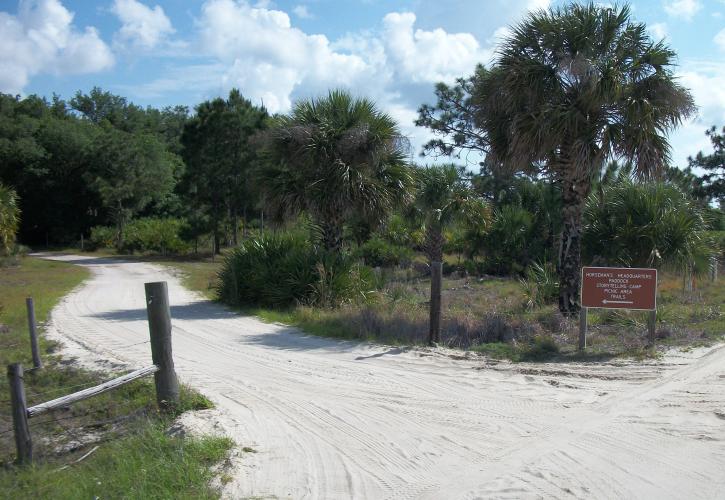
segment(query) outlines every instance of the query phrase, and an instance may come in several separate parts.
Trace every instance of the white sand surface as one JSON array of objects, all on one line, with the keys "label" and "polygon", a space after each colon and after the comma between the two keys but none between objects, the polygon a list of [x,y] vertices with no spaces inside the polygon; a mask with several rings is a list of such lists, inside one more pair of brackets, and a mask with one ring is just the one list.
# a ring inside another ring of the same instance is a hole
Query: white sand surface
[{"label": "white sand surface", "polygon": [[54,256],[91,269],[93,277],[65,298],[53,312],[49,333],[63,341],[68,355],[76,356],[81,363],[128,368],[151,364],[143,283],[167,280],[172,304],[174,357],[179,377],[211,398],[218,407],[187,418],[205,421],[208,429],[229,434],[242,447],[252,447],[257,453],[237,451],[232,459],[234,480],[224,487],[227,498],[360,499],[586,498],[725,498],[725,347],[667,354],[662,360],[642,362],[519,364],[489,362],[479,356],[462,357],[446,350],[410,350],[305,336],[293,329],[237,315],[185,289],[168,269],[145,263],[73,256]]}]

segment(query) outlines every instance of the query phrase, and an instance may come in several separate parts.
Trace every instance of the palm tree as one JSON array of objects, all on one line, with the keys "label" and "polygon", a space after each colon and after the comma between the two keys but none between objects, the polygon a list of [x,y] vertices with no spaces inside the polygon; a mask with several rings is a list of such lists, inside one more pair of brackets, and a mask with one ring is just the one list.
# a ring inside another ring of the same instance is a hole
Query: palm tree
[{"label": "palm tree", "polygon": [[17,198],[15,191],[0,184],[0,251],[9,254],[12,250],[20,220],[20,211]]},{"label": "palm tree", "polygon": [[335,251],[341,249],[344,224],[355,214],[377,223],[408,193],[412,180],[406,161],[406,143],[392,118],[378,110],[373,102],[364,98],[354,98],[346,91],[332,90],[326,97],[298,102],[288,116],[277,117],[272,129],[262,137],[263,149],[267,160],[260,172],[260,183],[266,194],[265,200],[277,216],[289,216],[304,212],[309,215],[320,234],[323,245],[326,249]]},{"label": "palm tree", "polygon": [[609,159],[621,158],[631,162],[637,176],[648,177],[662,169],[669,161],[668,131],[694,112],[695,107],[690,93],[677,83],[672,72],[675,53],[661,41],[655,42],[648,37],[645,25],[631,21],[629,6],[607,7],[591,3],[587,5],[571,4],[564,7],[534,12],[514,28],[499,50],[496,63],[488,71],[479,67],[473,97],[477,126],[487,135],[489,160],[500,168],[517,170],[539,167],[561,188],[563,225],[557,267],[560,279],[559,309],[570,316],[578,311],[582,212],[591,188],[591,179]]},{"label": "palm tree", "polygon": [[415,216],[421,221],[425,231],[425,250],[428,257],[431,270],[431,290],[429,344],[440,342],[441,290],[441,275],[443,252],[445,241],[444,228],[456,218],[464,214],[468,206],[474,208],[473,193],[468,182],[464,179],[462,169],[452,164],[416,169],[417,191],[413,206]]}]

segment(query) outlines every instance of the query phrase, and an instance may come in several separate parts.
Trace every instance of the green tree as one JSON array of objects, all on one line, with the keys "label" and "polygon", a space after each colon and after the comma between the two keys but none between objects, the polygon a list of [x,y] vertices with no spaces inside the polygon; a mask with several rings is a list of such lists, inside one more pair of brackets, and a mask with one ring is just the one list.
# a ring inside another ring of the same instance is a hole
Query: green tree
[{"label": "green tree", "polygon": [[305,211],[319,231],[324,247],[329,250],[341,249],[344,224],[355,214],[362,215],[369,220],[381,221],[409,191],[411,179],[405,156],[405,142],[394,120],[378,110],[372,101],[364,98],[355,98],[345,91],[334,90],[324,97],[296,103],[290,115],[277,117],[273,127],[264,137],[263,146],[267,162],[260,171],[259,181],[265,193],[266,201],[278,217],[294,215]]},{"label": "green tree", "polygon": [[215,254],[220,251],[224,220],[230,220],[234,245],[238,242],[238,217],[242,215],[246,229],[248,211],[255,206],[259,191],[251,174],[257,162],[256,152],[248,140],[267,126],[268,116],[264,108],[255,106],[241,95],[238,90],[232,89],[227,100],[219,98],[201,103],[196,109],[196,115],[186,122],[181,139],[182,153],[187,169],[183,182],[186,195],[197,207],[205,207],[207,217],[195,216],[196,221],[208,220],[209,226],[207,230],[213,233]]},{"label": "green tree", "polygon": [[706,172],[698,179],[703,194],[710,199],[717,201],[724,210],[725,208],[725,125],[720,134],[714,126],[705,132],[710,139],[714,150],[712,154],[706,155],[700,152],[693,158],[689,158],[689,167],[702,169]]},{"label": "green tree", "polygon": [[[453,147],[475,147],[487,154],[487,161],[499,168],[512,171],[542,171],[560,187],[562,200],[562,229],[557,268],[560,279],[559,309],[566,314],[574,314],[578,309],[582,212],[591,188],[591,180],[608,159],[620,157],[632,162],[636,175],[647,177],[661,170],[669,159],[668,131],[694,112],[695,107],[690,93],[677,83],[672,72],[675,53],[662,42],[654,42],[648,37],[645,25],[631,20],[630,7],[608,7],[591,4],[574,4],[532,13],[521,23],[513,27],[511,35],[501,44],[495,63],[488,70],[480,66],[462,93],[460,103],[473,118],[472,130],[486,141],[474,141],[475,137],[464,133],[452,141]],[[440,107],[422,107],[418,123],[431,127],[439,122],[450,122],[462,114],[454,112],[452,119]],[[441,145],[430,144],[434,150]]]},{"label": "green tree", "polygon": [[97,191],[104,206],[111,214],[117,230],[116,246],[121,249],[124,239],[124,228],[129,219],[153,202],[162,200],[171,193],[175,183],[176,173],[181,169],[181,163],[179,158],[166,150],[163,144],[153,135],[142,133],[131,134],[109,127],[98,139],[90,153],[92,166],[87,175],[87,181]]},{"label": "green tree", "polygon": [[20,220],[20,212],[15,191],[0,184],[0,250],[6,254],[11,252],[19,225]]}]

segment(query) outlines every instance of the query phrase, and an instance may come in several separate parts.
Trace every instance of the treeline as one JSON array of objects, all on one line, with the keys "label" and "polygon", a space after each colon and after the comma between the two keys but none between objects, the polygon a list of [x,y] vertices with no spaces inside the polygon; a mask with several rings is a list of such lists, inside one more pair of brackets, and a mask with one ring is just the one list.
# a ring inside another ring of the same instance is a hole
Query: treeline
[{"label": "treeline", "polygon": [[87,95],[79,92],[68,103],[57,96],[49,100],[34,95],[23,98],[0,94],[0,182],[16,190],[22,215],[18,235],[21,242],[30,245],[74,245],[83,237],[89,239],[92,227],[111,226],[115,227],[114,246],[124,249],[126,228],[130,221],[145,217],[183,219],[181,233],[186,240],[192,241],[205,234],[213,235],[217,250],[227,235],[233,243],[240,218],[246,227],[249,219],[259,215],[258,194],[250,184],[249,173],[257,160],[247,145],[247,138],[266,126],[268,115],[264,109],[253,105],[234,90],[227,99],[216,99],[200,104],[192,115],[187,107],[141,108],[116,95],[94,87]]}]

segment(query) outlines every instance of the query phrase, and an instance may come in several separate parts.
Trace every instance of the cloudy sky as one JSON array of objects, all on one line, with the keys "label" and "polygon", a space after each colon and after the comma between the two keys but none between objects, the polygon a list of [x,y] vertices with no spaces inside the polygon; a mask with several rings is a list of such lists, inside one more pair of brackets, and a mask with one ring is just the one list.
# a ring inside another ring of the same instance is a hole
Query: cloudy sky
[{"label": "cloudy sky", "polygon": [[[413,127],[417,107],[424,102],[433,102],[433,83],[471,74],[477,62],[487,63],[493,57],[497,41],[508,25],[516,23],[528,9],[546,7],[557,0],[109,0],[94,2],[86,0],[0,0],[0,93],[51,95],[55,92],[66,98],[96,86],[127,97],[136,104],[158,106],[182,104],[191,106],[236,87],[255,102],[263,102],[271,112],[286,112],[296,99],[318,95],[333,87],[343,87],[375,99],[380,107],[395,117],[416,147],[427,140],[426,131]],[[703,132],[710,125],[725,126],[725,0],[632,0],[635,19],[646,22],[654,39],[664,38],[679,55],[677,73],[682,83],[691,89],[699,107],[699,115],[671,136],[675,165],[686,166],[686,156],[711,148]]]}]

